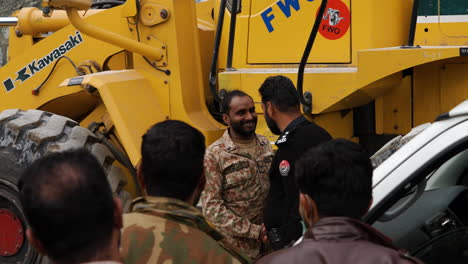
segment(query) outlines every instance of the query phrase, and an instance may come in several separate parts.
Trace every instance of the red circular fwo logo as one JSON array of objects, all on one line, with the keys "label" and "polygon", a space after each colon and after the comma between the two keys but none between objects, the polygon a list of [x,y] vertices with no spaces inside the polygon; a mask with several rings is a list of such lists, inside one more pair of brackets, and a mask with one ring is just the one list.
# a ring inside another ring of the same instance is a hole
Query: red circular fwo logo
[{"label": "red circular fwo logo", "polygon": [[350,26],[350,12],[348,7],[342,1],[338,0],[330,0],[328,3],[323,16],[322,19],[319,30],[320,34],[324,37],[331,40],[335,40],[340,38],[344,36],[347,32]]},{"label": "red circular fwo logo", "polygon": [[284,160],[280,162],[279,167],[280,174],[283,176],[287,176],[290,170],[290,165],[288,161],[286,160]]}]

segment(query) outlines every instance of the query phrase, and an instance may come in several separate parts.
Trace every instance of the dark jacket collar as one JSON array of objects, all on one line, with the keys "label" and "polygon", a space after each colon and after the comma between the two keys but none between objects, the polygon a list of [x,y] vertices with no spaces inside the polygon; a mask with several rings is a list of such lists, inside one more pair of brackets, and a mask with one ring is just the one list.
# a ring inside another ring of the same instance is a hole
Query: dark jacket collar
[{"label": "dark jacket collar", "polygon": [[320,220],[310,228],[307,231],[304,236],[304,239],[311,239],[316,241],[327,240],[353,241],[360,240],[366,240],[387,247],[397,250],[398,248],[392,243],[391,239],[386,236],[364,222],[355,219],[344,217],[325,217]]},{"label": "dark jacket collar", "polygon": [[308,121],[303,115],[300,116],[289,123],[287,127],[284,129],[282,133],[278,139],[274,144],[278,146],[280,144],[287,142],[288,135],[293,131],[301,124]]},{"label": "dark jacket collar", "polygon": [[288,125],[284,130],[282,134],[282,135],[286,132],[293,130],[300,124],[308,120],[303,116],[302,115],[292,121]]}]

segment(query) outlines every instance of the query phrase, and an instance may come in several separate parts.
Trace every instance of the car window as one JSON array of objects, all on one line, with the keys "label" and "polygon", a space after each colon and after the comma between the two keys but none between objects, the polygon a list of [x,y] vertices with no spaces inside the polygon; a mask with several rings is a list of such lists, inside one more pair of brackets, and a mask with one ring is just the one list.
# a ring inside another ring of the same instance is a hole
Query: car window
[{"label": "car window", "polygon": [[[468,264],[468,214],[466,208],[468,204],[468,144],[464,142],[453,149],[446,154],[428,163],[419,171],[420,175],[413,177],[419,181],[410,183],[400,195],[400,199],[391,206],[386,212],[396,210],[409,201],[414,200],[407,208],[398,215],[385,218],[385,214],[372,225],[395,241],[397,245],[410,251],[427,263],[456,263],[460,260]],[[418,187],[423,189],[418,193]],[[457,238],[457,244],[452,243]]]}]

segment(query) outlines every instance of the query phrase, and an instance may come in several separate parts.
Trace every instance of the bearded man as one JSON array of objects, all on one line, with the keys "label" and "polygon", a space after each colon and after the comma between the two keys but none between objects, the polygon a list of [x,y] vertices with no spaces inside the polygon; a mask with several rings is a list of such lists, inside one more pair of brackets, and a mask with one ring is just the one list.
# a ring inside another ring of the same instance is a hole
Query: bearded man
[{"label": "bearded man", "polygon": [[242,91],[234,90],[225,95],[222,102],[223,112],[223,120],[228,127],[223,136],[207,148],[205,156],[205,166],[206,186],[201,198],[203,213],[208,220],[213,223],[216,227],[226,238],[229,243],[254,260],[259,257],[261,245],[261,238],[265,235],[262,231],[264,205],[269,191],[269,181],[268,174],[272,158],[274,154],[268,140],[263,136],[255,134],[257,122],[257,116],[254,103],[251,97]]},{"label": "bearded man", "polygon": [[300,110],[299,95],[293,83],[288,77],[279,75],[266,78],[259,90],[262,100],[262,106],[266,122],[272,133],[280,136],[275,143],[278,149],[272,163],[269,176],[271,188],[267,200],[264,213],[264,220],[271,248],[277,250],[291,245],[302,236],[303,227],[299,213],[299,190],[295,180],[294,170],[296,160],[302,156],[307,150],[331,139],[327,131],[318,125],[309,121],[302,115]]}]

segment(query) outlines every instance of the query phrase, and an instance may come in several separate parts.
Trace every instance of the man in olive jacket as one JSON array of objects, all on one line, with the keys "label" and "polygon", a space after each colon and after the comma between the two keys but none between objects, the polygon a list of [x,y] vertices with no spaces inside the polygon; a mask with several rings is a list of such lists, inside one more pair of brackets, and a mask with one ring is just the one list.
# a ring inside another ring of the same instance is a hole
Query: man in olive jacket
[{"label": "man in olive jacket", "polygon": [[379,264],[402,264],[421,263],[420,261],[407,255],[404,251],[399,250],[392,244],[391,240],[359,219],[366,213],[372,201],[372,167],[367,154],[360,145],[343,139],[325,142],[319,146],[308,151],[296,164],[296,178],[300,193],[300,214],[308,228],[301,242],[296,246],[278,251],[261,259],[258,263],[286,263],[345,264],[365,263]]},{"label": "man in olive jacket", "polygon": [[223,240],[223,236],[213,228],[205,219],[200,211],[195,207],[205,183],[203,162],[205,150],[205,140],[203,134],[198,130],[183,122],[175,120],[166,120],[155,125],[143,136],[142,149],[142,160],[137,172],[147,195],[134,201],[132,207],[132,212],[124,215],[124,226],[122,232],[122,242],[121,253],[125,264],[182,263],[204,263],[208,264],[229,263],[250,263],[249,259],[238,252]]}]

